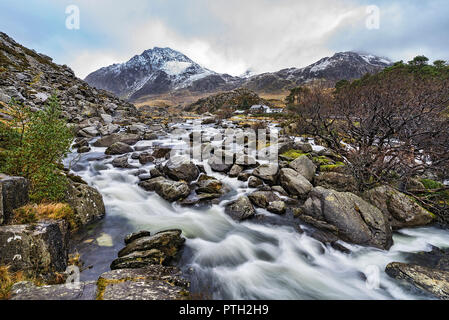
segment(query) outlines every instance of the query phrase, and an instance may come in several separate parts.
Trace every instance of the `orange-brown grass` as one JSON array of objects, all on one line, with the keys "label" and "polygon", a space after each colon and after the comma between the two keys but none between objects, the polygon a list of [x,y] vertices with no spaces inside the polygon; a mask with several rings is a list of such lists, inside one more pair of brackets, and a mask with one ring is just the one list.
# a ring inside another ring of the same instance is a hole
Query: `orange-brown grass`
[{"label": "orange-brown grass", "polygon": [[50,203],[46,204],[29,204],[14,211],[14,217],[13,222],[17,224],[22,224],[35,223],[41,220],[66,220],[70,224],[70,228],[74,231],[77,227],[77,225],[73,209],[67,204],[63,203]]},{"label": "orange-brown grass", "polygon": [[6,300],[10,298],[10,292],[13,285],[18,282],[26,280],[22,272],[11,272],[9,266],[0,266],[0,300]]}]

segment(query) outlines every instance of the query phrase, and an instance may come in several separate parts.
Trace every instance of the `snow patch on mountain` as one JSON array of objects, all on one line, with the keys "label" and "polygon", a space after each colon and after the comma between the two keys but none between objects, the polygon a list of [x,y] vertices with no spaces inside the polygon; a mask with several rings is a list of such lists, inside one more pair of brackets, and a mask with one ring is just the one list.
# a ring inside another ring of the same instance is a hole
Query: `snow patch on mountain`
[{"label": "snow patch on mountain", "polygon": [[181,74],[186,71],[186,69],[193,65],[189,62],[177,61],[167,61],[162,68],[162,70],[166,72],[169,75],[173,76]]}]

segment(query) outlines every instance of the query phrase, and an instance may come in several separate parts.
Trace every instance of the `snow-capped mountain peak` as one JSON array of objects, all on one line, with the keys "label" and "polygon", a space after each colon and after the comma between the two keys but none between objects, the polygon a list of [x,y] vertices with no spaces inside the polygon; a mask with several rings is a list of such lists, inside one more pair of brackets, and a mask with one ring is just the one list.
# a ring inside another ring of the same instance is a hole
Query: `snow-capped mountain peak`
[{"label": "snow-capped mountain peak", "polygon": [[161,93],[186,87],[192,84],[193,82],[216,73],[202,67],[183,54],[170,48],[166,48],[154,47],[154,48],[146,50],[140,55],[136,55],[126,62],[121,64],[116,64],[100,69],[86,77],[86,81],[94,86],[111,91],[123,97],[130,98],[139,91],[139,95],[154,92]]}]

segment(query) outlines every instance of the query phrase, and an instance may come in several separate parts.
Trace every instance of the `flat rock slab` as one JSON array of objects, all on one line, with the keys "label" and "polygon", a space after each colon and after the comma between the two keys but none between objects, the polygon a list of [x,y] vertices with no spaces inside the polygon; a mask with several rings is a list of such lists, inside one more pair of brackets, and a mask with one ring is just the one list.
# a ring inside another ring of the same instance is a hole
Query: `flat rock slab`
[{"label": "flat rock slab", "polygon": [[97,283],[97,290],[96,297],[100,300],[175,300],[186,299],[189,294],[188,290],[190,283],[181,277],[179,269],[172,267],[155,266],[157,265],[142,269],[124,269],[111,271],[103,274],[99,279]]},{"label": "flat rock slab", "polygon": [[38,287],[28,282],[19,283],[13,286],[11,294],[11,300],[94,300],[96,292],[96,284],[95,280],[90,282],[82,282],[77,285],[64,285],[66,284],[49,286]]}]

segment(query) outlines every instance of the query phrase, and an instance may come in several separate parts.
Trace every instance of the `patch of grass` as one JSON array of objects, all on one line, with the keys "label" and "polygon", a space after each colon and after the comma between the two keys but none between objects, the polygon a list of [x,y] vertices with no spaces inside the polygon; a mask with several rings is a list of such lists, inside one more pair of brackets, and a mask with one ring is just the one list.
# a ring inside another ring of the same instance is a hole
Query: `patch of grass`
[{"label": "patch of grass", "polygon": [[30,204],[15,210],[13,222],[17,224],[29,224],[36,223],[42,220],[64,220],[68,222],[70,226],[71,230],[77,229],[77,223],[75,217],[74,211],[68,204],[62,203],[52,203],[48,204]]}]

